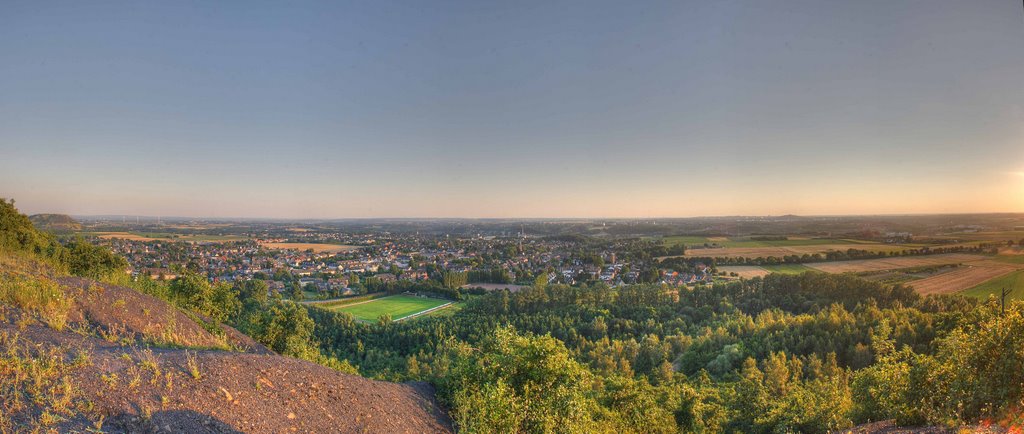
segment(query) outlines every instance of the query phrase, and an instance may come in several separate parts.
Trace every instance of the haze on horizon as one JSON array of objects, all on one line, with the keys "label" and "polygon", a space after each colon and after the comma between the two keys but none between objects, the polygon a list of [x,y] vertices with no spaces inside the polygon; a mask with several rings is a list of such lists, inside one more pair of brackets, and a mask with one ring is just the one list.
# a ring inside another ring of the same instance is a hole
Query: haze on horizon
[{"label": "haze on horizon", "polygon": [[1019,1],[911,2],[591,2],[336,2],[270,3],[4,2],[0,12],[0,197],[15,198],[21,211],[97,215],[306,218],[411,217],[677,217],[719,215],[799,215],[1024,212],[1024,11]]}]

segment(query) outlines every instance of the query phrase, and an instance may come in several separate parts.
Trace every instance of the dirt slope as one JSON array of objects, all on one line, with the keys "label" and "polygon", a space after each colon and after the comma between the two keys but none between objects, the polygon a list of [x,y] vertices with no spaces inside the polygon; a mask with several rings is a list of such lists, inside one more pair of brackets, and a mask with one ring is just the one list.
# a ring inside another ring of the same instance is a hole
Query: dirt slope
[{"label": "dirt slope", "polygon": [[[34,320],[30,314],[0,303],[0,375],[0,417],[14,428],[38,425],[63,432],[101,429],[105,432],[395,432],[451,432],[451,423],[435,401],[432,386],[424,383],[399,384],[371,380],[343,373],[305,361],[277,355],[227,326],[223,337],[213,335],[182,312],[159,299],[129,289],[76,278],[56,278],[73,301],[68,326],[60,331]],[[152,345],[161,335],[198,348],[232,347],[236,350],[166,348]],[[16,402],[9,390],[24,398]]]}]

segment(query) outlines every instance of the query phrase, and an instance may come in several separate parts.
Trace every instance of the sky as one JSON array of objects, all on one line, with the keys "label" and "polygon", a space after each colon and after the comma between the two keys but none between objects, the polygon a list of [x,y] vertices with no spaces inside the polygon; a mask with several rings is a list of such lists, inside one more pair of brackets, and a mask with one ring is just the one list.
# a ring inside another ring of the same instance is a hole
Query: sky
[{"label": "sky", "polygon": [[728,215],[1024,212],[1024,8],[1019,1],[569,1],[187,2],[76,2],[0,1],[0,197],[14,198],[22,212],[162,216],[313,218],[388,217],[676,217]]}]

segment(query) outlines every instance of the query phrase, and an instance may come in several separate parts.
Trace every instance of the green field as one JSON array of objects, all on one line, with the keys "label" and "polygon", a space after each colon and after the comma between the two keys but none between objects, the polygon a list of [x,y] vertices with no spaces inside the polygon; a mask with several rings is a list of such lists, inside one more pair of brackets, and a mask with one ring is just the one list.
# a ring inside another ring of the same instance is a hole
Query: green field
[{"label": "green field", "polygon": [[448,300],[402,295],[396,295],[375,299],[367,302],[351,304],[338,307],[332,309],[339,312],[347,312],[362,321],[375,322],[381,314],[390,314],[393,320],[399,320],[414,314],[449,303]]},{"label": "green field", "polygon": [[994,260],[1007,263],[1020,264],[1024,264],[1024,255],[998,255],[993,258]]},{"label": "green field", "polygon": [[991,295],[999,296],[1002,288],[1007,288],[1012,290],[1008,298],[1015,299],[1024,299],[1024,269],[987,281],[977,286],[964,290],[959,294],[981,299],[986,299]]},{"label": "green field", "polygon": [[777,265],[765,265],[761,267],[768,271],[773,273],[788,274],[800,274],[804,272],[811,271],[815,271],[815,270],[802,264],[781,264]]},{"label": "green field", "polygon": [[205,242],[222,242],[239,241],[248,239],[248,237],[233,235],[186,234],[163,232],[143,232],[139,231],[121,232],[93,231],[83,231],[78,233],[84,236],[111,237],[142,241],[155,241],[159,240],[176,241]]},{"label": "green field", "polygon": [[705,244],[714,245],[721,247],[776,247],[799,246],[807,246],[837,244],[874,244],[873,242],[860,240],[846,239],[814,238],[798,238],[783,240],[754,240],[749,237],[731,237],[727,238],[721,237],[679,236],[662,237],[664,243],[671,246],[682,244],[690,246],[701,246]]}]

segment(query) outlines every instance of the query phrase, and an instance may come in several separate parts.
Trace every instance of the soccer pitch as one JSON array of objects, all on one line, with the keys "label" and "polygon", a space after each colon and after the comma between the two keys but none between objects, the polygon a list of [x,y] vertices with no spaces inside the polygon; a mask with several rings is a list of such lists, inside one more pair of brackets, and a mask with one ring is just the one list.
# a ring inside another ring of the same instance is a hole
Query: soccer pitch
[{"label": "soccer pitch", "polygon": [[403,295],[395,295],[337,307],[332,310],[343,312],[347,312],[357,319],[370,322],[376,321],[381,314],[390,314],[393,320],[397,321],[424,311],[452,303],[446,300]]}]

